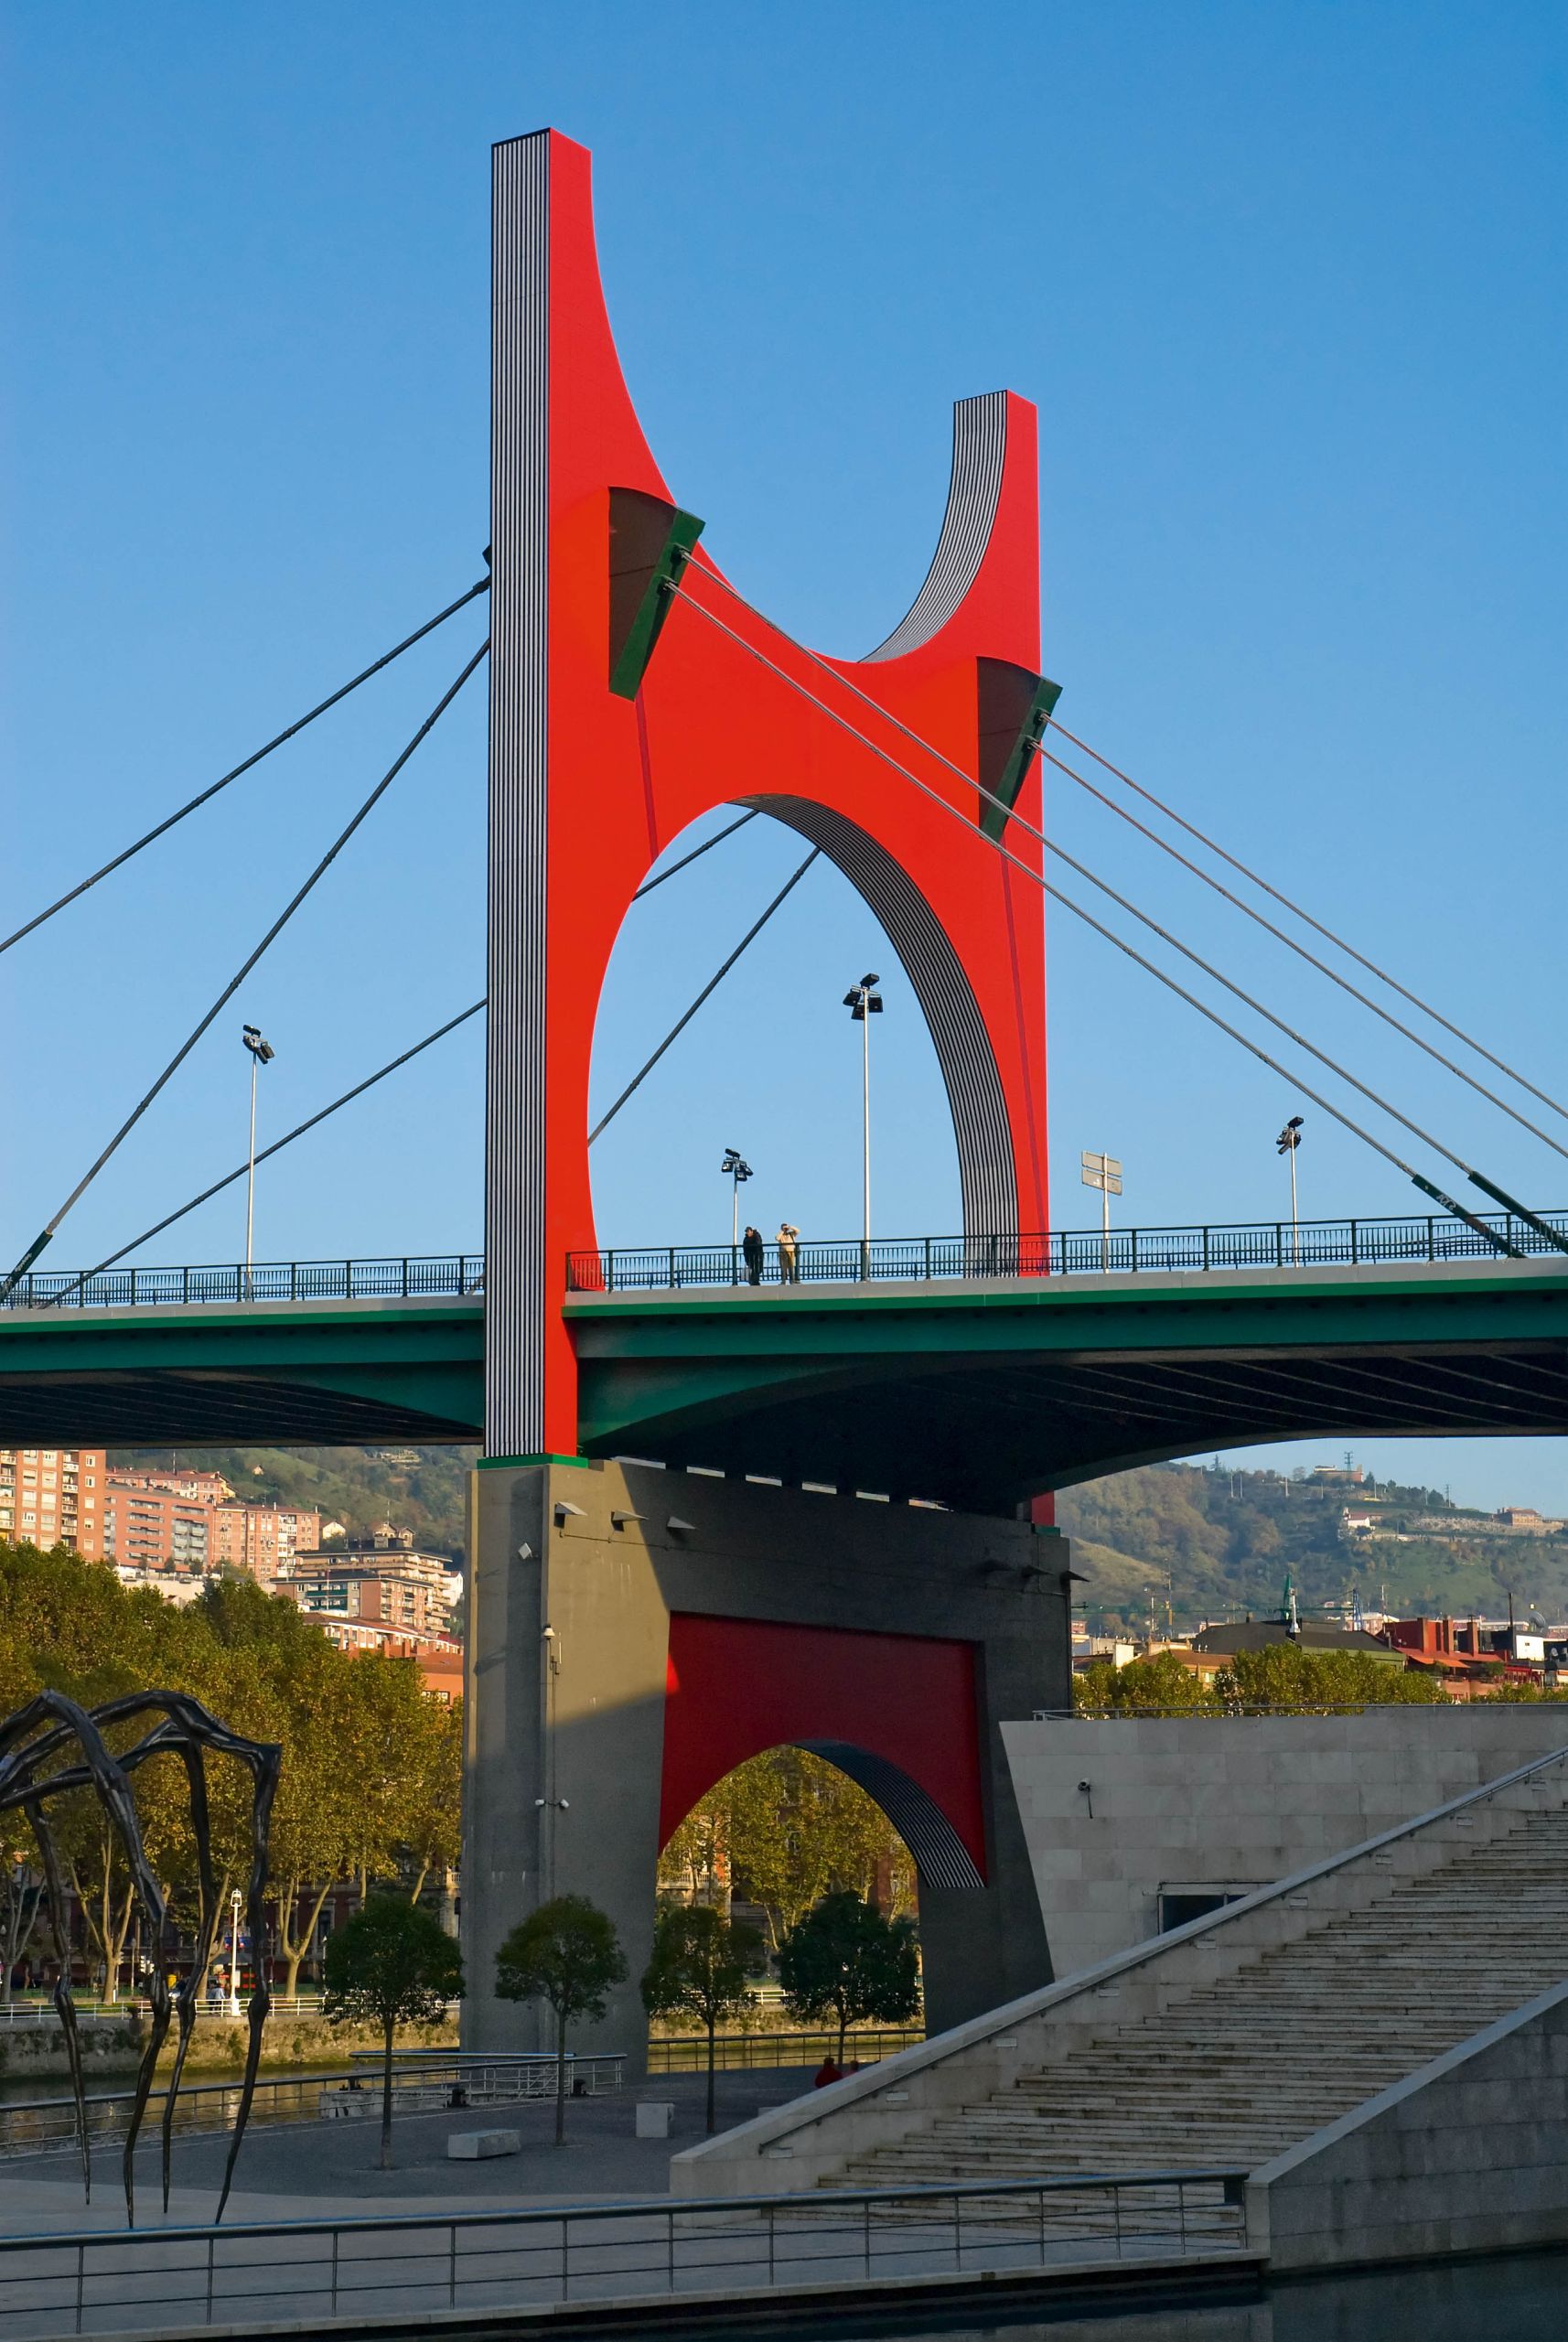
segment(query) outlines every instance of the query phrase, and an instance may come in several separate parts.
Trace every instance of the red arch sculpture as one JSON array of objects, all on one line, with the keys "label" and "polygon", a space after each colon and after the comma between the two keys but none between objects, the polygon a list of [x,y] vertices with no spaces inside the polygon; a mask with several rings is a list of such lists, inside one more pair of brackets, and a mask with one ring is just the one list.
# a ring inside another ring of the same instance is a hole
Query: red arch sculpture
[{"label": "red arch sculpture", "polygon": [[964,1641],[676,1612],[670,1618],[660,1827],[661,1848],[701,1798],[737,1766],[776,1746],[795,1745],[829,1758],[877,1799],[910,1849],[923,1885],[961,1890],[983,1885],[986,1872],[986,1832],[980,1768],[974,1646]]},{"label": "red arch sculpture", "polygon": [[[687,822],[721,803],[758,804],[823,847],[880,917],[929,1023],[955,1119],[966,1233],[1004,1235],[1047,1226],[1043,897],[983,833],[983,783],[1038,824],[1039,771],[1029,747],[1054,694],[1040,682],[1036,436],[1033,409],[1009,392],[962,401],[956,411],[950,502],[931,570],[906,618],[864,660],[816,660],[727,593],[703,551],[690,559],[675,593],[660,596],[655,572],[661,543],[680,571],[680,516],[635,417],[606,313],[595,248],[587,152],[548,130],[502,145],[496,155],[487,1231],[487,1447],[490,1456],[526,1459],[576,1452],[575,1361],[561,1310],[566,1253],[595,1243],[586,1150],[588,1077],[595,1009],[621,920],[653,857]],[[819,516],[802,538],[814,563],[832,558],[832,525]],[[1009,851],[1037,868],[1038,844],[1010,824]],[[909,766],[942,801],[922,795],[893,765]]]}]

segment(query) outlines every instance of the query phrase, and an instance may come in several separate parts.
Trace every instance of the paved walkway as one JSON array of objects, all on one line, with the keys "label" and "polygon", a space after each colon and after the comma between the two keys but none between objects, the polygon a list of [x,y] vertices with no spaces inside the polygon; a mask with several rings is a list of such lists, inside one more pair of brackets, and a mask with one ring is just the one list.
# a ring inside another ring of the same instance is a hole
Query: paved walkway
[{"label": "paved walkway", "polygon": [[[702,2140],[705,2077],[663,2077],[619,2094],[569,2103],[566,2146],[553,2145],[553,2102],[532,2100],[475,2111],[399,2116],[393,2122],[393,2171],[378,2169],[380,2121],[251,2126],[242,2146],[226,2221],[324,2218],[463,2208],[510,2209],[554,2201],[584,2202],[665,2194],[671,2154]],[[94,2152],[92,2204],[84,2208],[76,2162],[61,2153],[0,2163],[0,2234],[42,2234],[124,2227],[120,2150],[108,2145]],[[175,2140],[169,2222],[204,2224],[214,2217],[229,2140],[214,2133]],[[811,2087],[809,2068],[718,2075],[719,2125],[728,2128]],[[450,2133],[482,2127],[516,2128],[523,2139],[521,2154],[479,2162],[451,2162],[446,2155]],[[160,2152],[154,2107],[137,2154],[137,2227],[164,2225],[159,2195]],[[676,2105],[675,2126],[668,2141],[635,2137],[635,2108],[639,2098],[665,2098]]]}]

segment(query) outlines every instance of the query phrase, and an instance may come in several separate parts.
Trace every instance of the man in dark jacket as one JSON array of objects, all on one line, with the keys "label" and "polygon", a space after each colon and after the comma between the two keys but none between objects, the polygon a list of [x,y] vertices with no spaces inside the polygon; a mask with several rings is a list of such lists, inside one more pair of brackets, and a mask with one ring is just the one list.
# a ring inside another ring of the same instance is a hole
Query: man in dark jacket
[{"label": "man in dark jacket", "polygon": [[745,1230],[742,1245],[743,1256],[746,1263],[748,1284],[758,1285],[761,1281],[765,1257],[764,1241],[757,1228],[748,1224]]}]

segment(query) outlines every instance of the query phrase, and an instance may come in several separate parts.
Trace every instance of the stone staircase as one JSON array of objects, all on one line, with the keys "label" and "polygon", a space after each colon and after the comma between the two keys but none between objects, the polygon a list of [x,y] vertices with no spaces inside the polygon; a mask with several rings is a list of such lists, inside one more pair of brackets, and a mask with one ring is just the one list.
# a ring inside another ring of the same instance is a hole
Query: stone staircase
[{"label": "stone staircase", "polygon": [[1455,1845],[1439,1865],[1416,1877],[1390,1878],[1388,1893],[1359,1908],[1329,1913],[1292,1939],[1255,1952],[1219,1982],[1195,1983],[1159,2014],[1080,2037],[984,2098],[936,2111],[918,2128],[852,2158],[822,2178],[826,2185],[876,2186],[1136,2170],[1254,2169],[1568,1975],[1568,1818],[1555,1791],[1552,1809],[1497,1816],[1497,1835]]}]

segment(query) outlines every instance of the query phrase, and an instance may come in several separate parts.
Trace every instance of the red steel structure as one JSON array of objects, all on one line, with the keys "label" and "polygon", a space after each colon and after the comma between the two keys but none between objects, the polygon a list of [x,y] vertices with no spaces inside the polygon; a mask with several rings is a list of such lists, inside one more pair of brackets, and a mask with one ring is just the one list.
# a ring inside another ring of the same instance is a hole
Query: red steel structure
[{"label": "red steel structure", "polygon": [[[930,571],[907,616],[877,649],[857,661],[811,654],[730,593],[650,451],[622,377],[596,264],[587,151],[550,130],[496,149],[487,1252],[487,1454],[521,1462],[577,1452],[576,1363],[562,1310],[567,1254],[595,1245],[586,1143],[590,1054],[600,991],[624,915],[655,857],[689,823],[717,806],[758,807],[818,845],[854,882],[886,929],[930,1026],[953,1113],[966,1233],[1006,1235],[1047,1227],[1043,896],[992,843],[1004,823],[983,787],[1039,825],[1040,767],[1031,749],[1056,694],[1040,678],[1036,420],[1027,402],[1004,392],[959,403],[948,510]],[[1041,849],[1025,828],[1005,823],[1008,853],[1037,869]],[[836,558],[831,521],[819,518],[808,534],[814,564]],[[941,801],[923,794],[895,766],[908,767]]]}]

